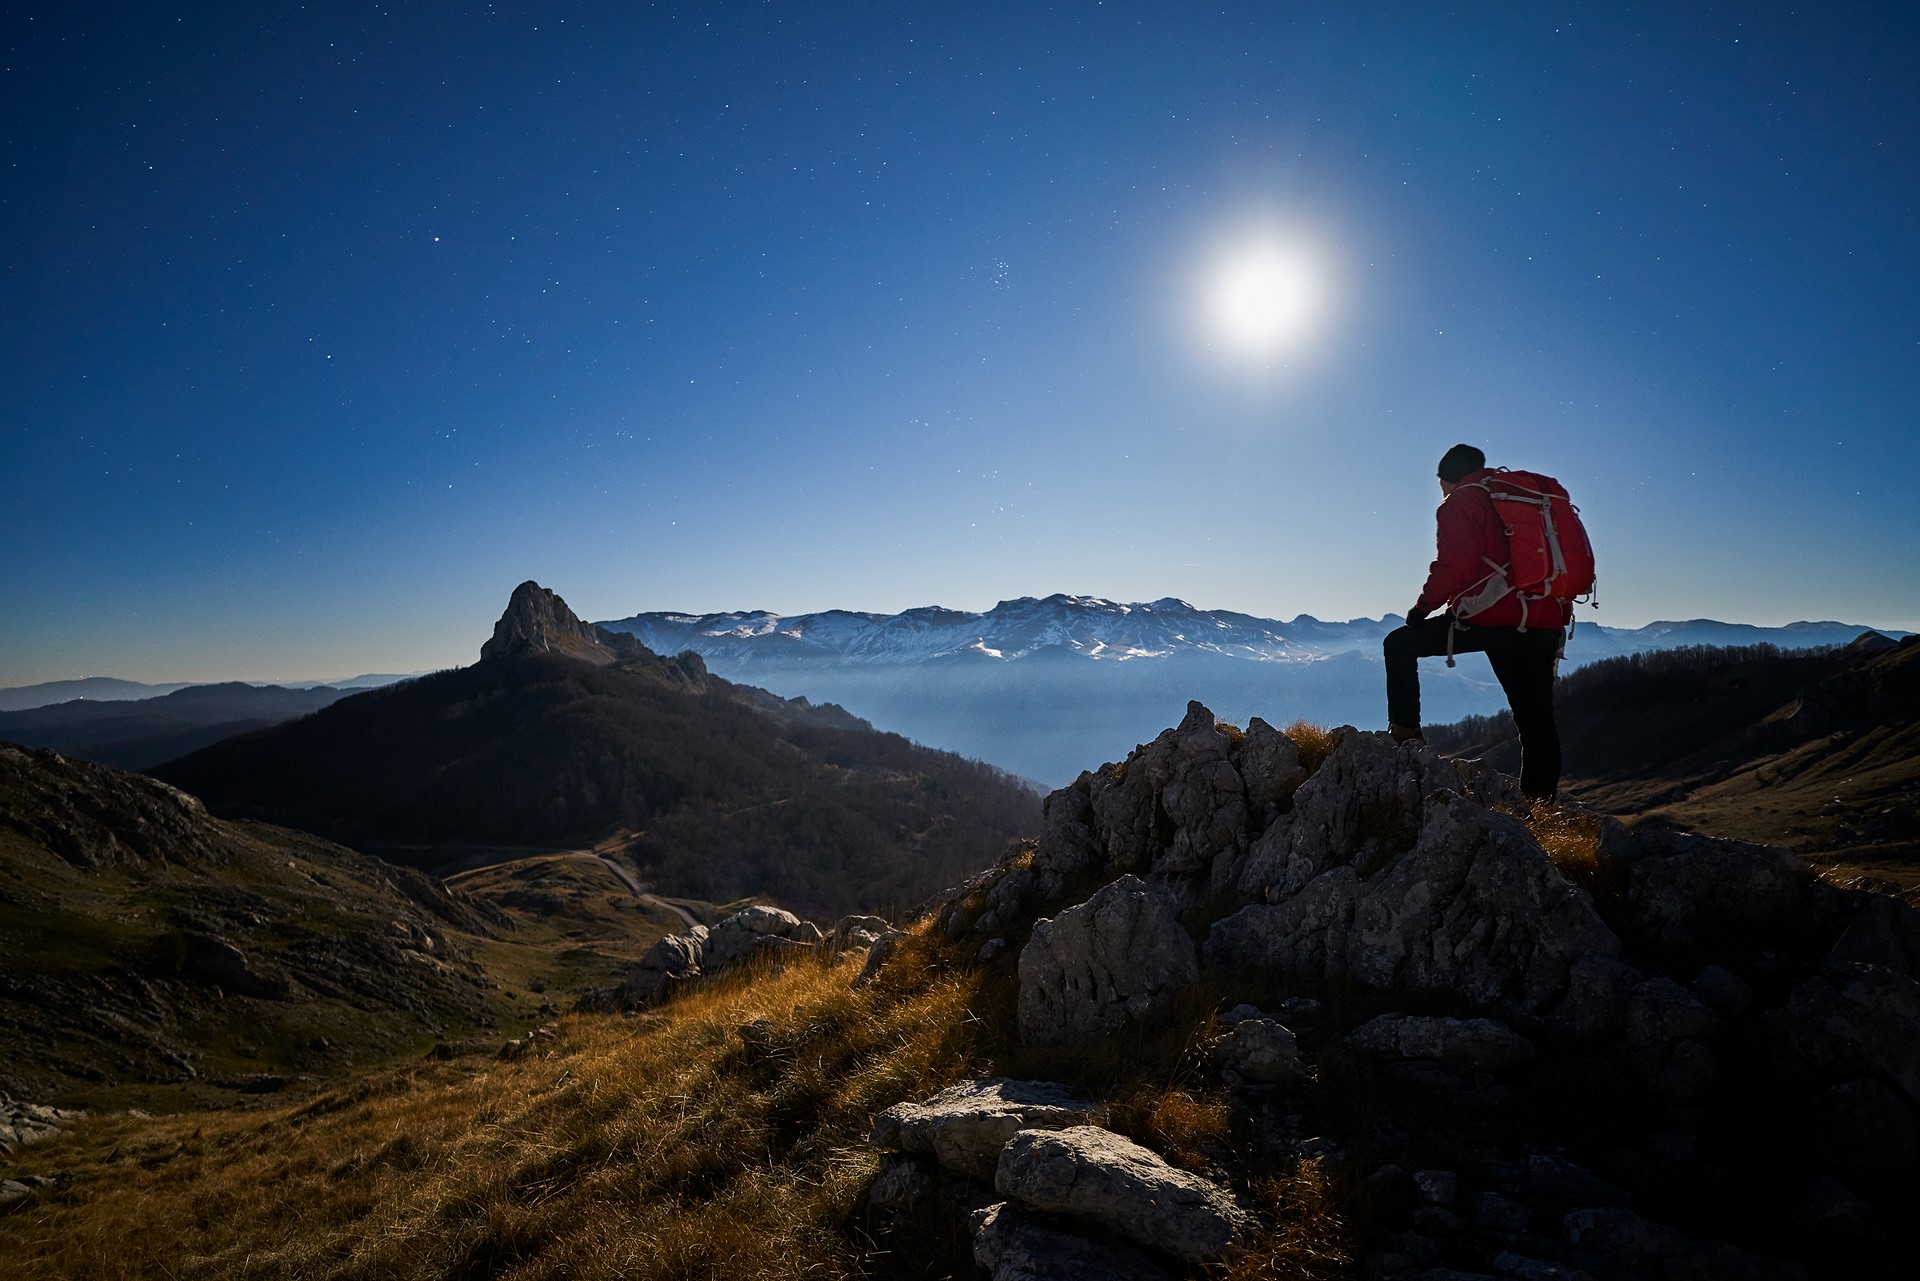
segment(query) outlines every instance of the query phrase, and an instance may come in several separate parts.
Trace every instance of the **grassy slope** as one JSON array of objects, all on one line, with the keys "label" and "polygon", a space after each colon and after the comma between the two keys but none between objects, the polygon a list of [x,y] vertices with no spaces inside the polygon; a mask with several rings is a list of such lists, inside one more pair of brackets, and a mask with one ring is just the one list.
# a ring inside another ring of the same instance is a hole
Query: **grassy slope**
[{"label": "grassy slope", "polygon": [[[280,1076],[295,1093],[350,1070],[419,1055],[442,1039],[488,1046],[547,1019],[584,987],[614,984],[649,943],[683,924],[674,912],[642,902],[597,858],[551,855],[492,867],[453,897],[425,878],[299,831],[215,819],[152,781],[48,754],[5,749],[0,765],[0,1087],[25,1098],[69,1106],[171,1108],[219,1105],[251,1077]],[[254,977],[235,976],[205,962],[209,937],[239,950]]]},{"label": "grassy slope", "polygon": [[[1116,1100],[1109,1121],[1190,1166],[1208,1162],[1207,1145],[1232,1141],[1233,1119],[1224,1100],[1187,1090],[1194,1038],[1212,1029],[1204,1002],[1144,1045],[1137,1037],[1069,1055],[1024,1053],[1012,1045],[1012,969],[969,970],[922,937],[875,985],[851,988],[859,960],[801,962],[772,979],[718,983],[647,1016],[569,1015],[545,1054],[512,1062],[429,1063],[376,1073],[298,1107],[149,1119],[120,1114],[87,1120],[74,1135],[27,1149],[18,1173],[67,1174],[70,1180],[0,1223],[0,1274],[100,1278],[227,1276],[325,1278],[610,1278],[946,1275],[966,1271],[967,1245],[948,1224],[930,1221],[886,1245],[870,1238],[860,1199],[878,1161],[864,1139],[877,1110],[972,1074],[1051,1070]],[[1294,1276],[1333,1275],[1345,1251],[1342,1227],[1328,1215],[1317,1168],[1261,1174],[1254,1187],[1276,1212],[1274,1224],[1234,1270],[1244,1276],[1284,1261]],[[764,1020],[758,1046],[746,1045],[737,1029]]]}]

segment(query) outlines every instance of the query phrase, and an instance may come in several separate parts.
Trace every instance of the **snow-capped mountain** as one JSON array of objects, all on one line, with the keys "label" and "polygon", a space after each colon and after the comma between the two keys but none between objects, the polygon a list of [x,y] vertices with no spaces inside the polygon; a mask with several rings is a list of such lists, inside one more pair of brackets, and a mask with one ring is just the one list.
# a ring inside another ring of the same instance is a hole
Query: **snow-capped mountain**
[{"label": "snow-capped mountain", "polygon": [[693,649],[708,659],[735,663],[817,661],[893,665],[969,656],[1009,662],[1054,651],[1108,663],[1167,657],[1184,651],[1262,662],[1310,662],[1335,652],[1373,646],[1398,618],[1327,624],[1304,614],[1289,624],[1229,611],[1204,610],[1172,597],[1145,603],[1122,603],[1095,597],[1060,595],[1004,601],[982,614],[931,606],[886,615],[833,610],[785,617],[764,611],[693,615],[667,612],[645,613],[599,625],[633,635],[658,653]]},{"label": "snow-capped mountain", "polygon": [[[1375,654],[1384,635],[1403,621],[1398,615],[1327,622],[1304,613],[1287,622],[1223,610],[1205,610],[1171,596],[1146,603],[1122,603],[1097,597],[1059,594],[1003,601],[982,614],[930,605],[889,615],[838,610],[792,615],[758,611],[698,615],[652,611],[598,625],[630,634],[659,654],[693,651],[721,664],[916,664],[932,660],[976,658],[1007,662],[1051,654],[1114,662],[1203,654],[1264,663],[1310,662],[1348,651]],[[1799,622],[1778,628],[1692,619],[1656,622],[1632,630],[1582,622],[1569,648],[1569,658],[1577,663],[1617,654],[1698,644],[1729,645],[1768,643],[1790,648],[1847,643],[1868,628],[1836,622]]]}]

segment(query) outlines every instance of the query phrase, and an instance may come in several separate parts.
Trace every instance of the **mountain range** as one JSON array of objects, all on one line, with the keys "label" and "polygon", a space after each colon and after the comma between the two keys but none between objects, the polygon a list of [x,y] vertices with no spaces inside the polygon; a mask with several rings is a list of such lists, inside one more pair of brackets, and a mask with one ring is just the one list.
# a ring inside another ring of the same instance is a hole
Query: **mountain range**
[{"label": "mountain range", "polygon": [[142,701],[162,697],[184,689],[234,684],[304,690],[325,687],[342,690],[374,688],[421,674],[367,673],[351,677],[322,680],[291,680],[231,682],[190,682],[150,683],[111,677],[95,676],[0,688],[0,711],[17,711],[51,706],[74,701]]},{"label": "mountain range", "polygon": [[[649,612],[598,624],[661,653],[697,652],[716,673],[789,695],[828,701],[921,742],[984,760],[1049,784],[1065,783],[1090,760],[1117,760],[1171,719],[1194,697],[1239,721],[1258,714],[1375,727],[1385,724],[1379,642],[1404,620],[1398,614],[1333,622],[1302,614],[1288,621],[1202,608],[1171,597],[1141,604],[1061,594],[1002,602],[983,614],[931,606],[890,615],[839,610],[787,616],[760,611],[705,614]],[[1582,622],[1567,647],[1570,666],[1622,655],[1697,645],[1772,645],[1796,649],[1846,644],[1869,628],[1838,622],[1802,622],[1774,628],[1698,619],[1627,629]],[[1452,669],[1430,662],[1423,698],[1432,723],[1492,711],[1505,702],[1483,656],[1472,655]]]}]

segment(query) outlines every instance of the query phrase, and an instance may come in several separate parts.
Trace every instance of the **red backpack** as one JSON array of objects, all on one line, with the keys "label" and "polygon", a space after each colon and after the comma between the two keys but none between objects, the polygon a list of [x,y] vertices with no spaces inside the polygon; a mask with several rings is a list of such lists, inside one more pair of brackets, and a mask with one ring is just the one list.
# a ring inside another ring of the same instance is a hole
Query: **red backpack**
[{"label": "red backpack", "polygon": [[1536,473],[1499,469],[1470,485],[1488,493],[1503,524],[1508,544],[1508,562],[1502,565],[1487,561],[1492,573],[1454,601],[1455,617],[1467,622],[1510,594],[1516,596],[1522,607],[1521,630],[1525,629],[1528,602],[1553,599],[1569,605],[1595,591],[1595,563],[1590,541],[1566,490],[1556,479]]}]

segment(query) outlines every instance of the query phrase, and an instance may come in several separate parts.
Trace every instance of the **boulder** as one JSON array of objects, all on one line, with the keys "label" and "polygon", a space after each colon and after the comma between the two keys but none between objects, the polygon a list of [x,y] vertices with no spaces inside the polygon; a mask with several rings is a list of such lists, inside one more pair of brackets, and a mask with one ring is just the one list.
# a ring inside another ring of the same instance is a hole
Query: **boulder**
[{"label": "boulder", "polygon": [[1021,1041],[1031,1045],[1062,1044],[1097,1033],[1117,1030],[1132,1020],[1156,1014],[1174,994],[1198,978],[1196,950],[1167,901],[1130,874],[1106,886],[1082,904],[1037,922],[1018,960],[1018,1022]]},{"label": "boulder", "polygon": [[1536,1057],[1533,1044],[1502,1022],[1487,1018],[1466,1019],[1393,1013],[1380,1015],[1357,1028],[1345,1038],[1346,1043],[1386,1061],[1431,1062],[1462,1073],[1502,1073]]},{"label": "boulder", "polygon": [[1886,968],[1862,965],[1830,965],[1826,971],[1795,984],[1787,1004],[1766,1016],[1780,1065],[1790,1076],[1831,1082],[1875,1075],[1898,1089],[1910,1106],[1920,1105],[1920,982]]},{"label": "boulder", "polygon": [[1242,1017],[1235,1022],[1232,1031],[1218,1038],[1214,1044],[1215,1061],[1223,1077],[1230,1084],[1292,1084],[1309,1078],[1310,1068],[1302,1055],[1292,1031],[1278,1021],[1263,1017]]},{"label": "boulder", "polygon": [[1005,1202],[977,1211],[972,1217],[974,1259],[998,1281],[1169,1281],[1169,1276],[1137,1249],[1125,1243],[1094,1239],[1070,1230],[1063,1222],[1031,1214]]},{"label": "boulder", "polygon": [[659,1003],[676,985],[701,977],[707,935],[706,926],[695,925],[687,935],[668,935],[655,941],[630,970],[624,988],[625,1003],[631,1008]]},{"label": "boulder", "polygon": [[1205,1178],[1173,1168],[1152,1152],[1111,1131],[1090,1125],[1056,1130],[1024,1130],[1016,1134],[1002,1152],[995,1176],[996,1190],[1031,1207],[1089,1220],[1152,1248],[1193,1262],[1219,1258],[1233,1243],[1247,1221],[1225,1190]]},{"label": "boulder", "polygon": [[1726,1244],[1698,1241],[1672,1228],[1647,1219],[1627,1208],[1596,1207],[1575,1210],[1565,1217],[1564,1228],[1576,1264],[1667,1281],[1804,1281],[1806,1273],[1797,1265],[1764,1258]]},{"label": "boulder", "polygon": [[782,909],[761,905],[754,905],[723,919],[712,928],[707,939],[703,963],[707,970],[717,970],[751,952],[760,939],[768,937],[794,938],[801,933],[802,922],[793,914]]},{"label": "boulder", "polygon": [[1634,987],[1628,1003],[1626,1043],[1629,1058],[1642,1081],[1655,1095],[1681,1101],[1700,1099],[1711,1090],[1718,1066],[1709,1041],[1721,1030],[1721,1018],[1701,998],[1671,979],[1657,976]]},{"label": "boulder", "polygon": [[1527,1188],[1535,1195],[1585,1207],[1608,1206],[1628,1207],[1635,1203],[1632,1194],[1587,1169],[1563,1157],[1549,1153],[1537,1153],[1529,1156],[1526,1167]]},{"label": "boulder", "polygon": [[1882,1235],[1870,1208],[1847,1188],[1828,1176],[1820,1175],[1812,1178],[1802,1190],[1792,1215],[1792,1223],[1799,1229],[1816,1235],[1871,1240]]},{"label": "boulder", "polygon": [[922,1103],[900,1103],[887,1108],[875,1119],[869,1141],[881,1151],[929,1154],[949,1169],[991,1183],[1002,1150],[1018,1131],[1060,1128],[1081,1124],[1095,1113],[1096,1106],[1055,1082],[995,1079],[965,1081],[937,1093]]},{"label": "boulder", "polygon": [[1654,828],[1633,831],[1642,853],[1629,870],[1628,908],[1634,930],[1647,939],[1684,955],[1725,957],[1805,936],[1816,926],[1806,897],[1811,874],[1796,856],[1783,849]]},{"label": "boulder", "polygon": [[1827,1086],[1815,1098],[1810,1115],[1811,1145],[1823,1163],[1842,1172],[1872,1174],[1889,1172],[1912,1166],[1920,1156],[1920,1126],[1911,1107],[1896,1090],[1874,1077],[1861,1077]]},{"label": "boulder", "polygon": [[891,932],[893,927],[885,918],[866,915],[850,915],[839,919],[829,937],[832,948],[837,952],[852,949],[870,947],[873,942]]}]

